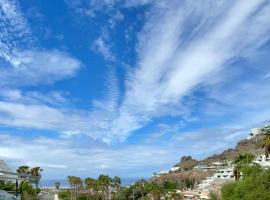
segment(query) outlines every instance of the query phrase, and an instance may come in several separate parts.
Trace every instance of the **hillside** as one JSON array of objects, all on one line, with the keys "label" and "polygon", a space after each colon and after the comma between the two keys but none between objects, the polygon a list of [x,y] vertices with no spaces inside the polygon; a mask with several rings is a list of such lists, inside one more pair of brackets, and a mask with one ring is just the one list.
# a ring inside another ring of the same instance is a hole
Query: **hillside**
[{"label": "hillside", "polygon": [[235,147],[236,148],[231,148],[226,150],[221,153],[210,156],[202,160],[198,160],[194,159],[190,156],[183,156],[180,160],[174,167],[179,167],[183,170],[180,171],[172,172],[155,177],[151,179],[157,183],[163,184],[167,181],[171,181],[182,182],[188,179],[194,181],[192,182],[197,183],[209,176],[214,172],[206,172],[202,171],[192,170],[195,166],[200,165],[209,165],[215,162],[221,162],[225,160],[230,161],[234,160],[235,157],[240,154],[250,153],[254,155],[263,154],[264,152],[260,145],[263,137],[262,135],[258,135],[253,138],[248,140],[246,139],[239,141]]},{"label": "hillside", "polygon": [[249,140],[245,139],[238,142],[235,148],[231,148],[224,151],[222,153],[213,155],[202,160],[196,160],[194,159],[190,156],[183,156],[178,164],[174,165],[183,169],[191,169],[196,165],[205,165],[210,164],[213,162],[215,162],[227,160],[232,160],[239,154],[250,153],[256,155],[261,154],[265,151],[260,147],[262,137],[264,137],[261,135],[257,135],[257,136]]}]

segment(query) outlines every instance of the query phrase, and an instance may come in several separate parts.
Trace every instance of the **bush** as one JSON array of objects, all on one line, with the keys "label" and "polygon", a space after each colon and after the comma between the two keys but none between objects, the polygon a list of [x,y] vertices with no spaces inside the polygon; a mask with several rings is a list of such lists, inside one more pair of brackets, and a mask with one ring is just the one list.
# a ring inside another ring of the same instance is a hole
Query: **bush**
[{"label": "bush", "polygon": [[256,166],[246,167],[243,170],[243,179],[239,181],[231,183],[226,184],[222,187],[221,192],[222,200],[269,200],[270,194],[270,169],[266,170],[262,170],[262,168],[258,166],[254,165]]}]

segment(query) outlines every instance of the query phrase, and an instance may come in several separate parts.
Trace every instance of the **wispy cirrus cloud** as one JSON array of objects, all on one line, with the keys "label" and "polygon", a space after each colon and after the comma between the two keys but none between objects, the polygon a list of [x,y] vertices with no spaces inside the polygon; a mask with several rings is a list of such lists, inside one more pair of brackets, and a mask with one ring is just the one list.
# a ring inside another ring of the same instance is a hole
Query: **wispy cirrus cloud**
[{"label": "wispy cirrus cloud", "polygon": [[1,39],[0,44],[0,57],[1,57],[8,61],[11,61],[13,57],[14,51],[15,49],[20,47],[22,45],[27,45],[32,42],[32,34],[28,24],[24,17],[23,13],[20,12],[20,9],[18,3],[14,1],[1,0],[0,3],[0,29],[1,27],[0,35]]},{"label": "wispy cirrus cloud", "polygon": [[100,37],[96,39],[93,44],[92,47],[93,50],[99,53],[103,56],[105,60],[110,61],[114,61],[115,59],[113,54],[111,50],[110,51],[110,47],[103,37]]},{"label": "wispy cirrus cloud", "polygon": [[[184,1],[185,2],[174,1],[169,4],[157,3],[149,15],[149,19],[146,23],[140,37],[138,49],[139,59],[137,64],[138,68],[127,81],[127,88],[123,104],[120,108],[120,115],[119,119],[115,121],[114,132],[121,133],[123,137],[128,136],[132,131],[141,127],[150,120],[160,115],[160,110],[164,107],[177,106],[183,97],[190,95],[199,85],[204,83],[213,76],[218,76],[218,72],[224,68],[229,68],[231,63],[236,59],[242,58],[244,59],[256,52],[263,44],[269,40],[269,27],[270,7],[269,3],[263,0],[255,0],[246,5],[242,1],[230,2],[223,1],[216,3],[209,1],[203,3]],[[170,113],[164,113],[165,116]]]},{"label": "wispy cirrus cloud", "polygon": [[0,28],[1,26],[0,35],[1,39],[0,44],[0,70],[1,68],[0,76],[1,86],[34,85],[38,83],[51,83],[74,75],[81,66],[81,62],[67,53],[55,49],[51,50],[43,49],[39,48],[35,43],[35,38],[31,32],[31,28],[20,9],[19,4],[15,1],[0,0]]},{"label": "wispy cirrus cloud", "polygon": [[45,84],[49,84],[62,79],[68,78],[72,76],[79,70],[81,66],[81,62],[77,59],[73,58],[66,53],[55,50],[34,50],[20,51],[16,50],[17,52],[10,61],[10,64],[8,64],[1,70],[0,74],[1,86],[9,86]]}]

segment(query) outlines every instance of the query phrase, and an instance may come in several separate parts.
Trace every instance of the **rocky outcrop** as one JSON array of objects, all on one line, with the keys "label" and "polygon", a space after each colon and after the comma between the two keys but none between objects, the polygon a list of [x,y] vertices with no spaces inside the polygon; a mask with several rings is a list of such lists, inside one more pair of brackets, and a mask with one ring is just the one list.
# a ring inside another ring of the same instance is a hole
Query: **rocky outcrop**
[{"label": "rocky outcrop", "polygon": [[198,161],[194,159],[190,156],[183,156],[181,159],[179,164],[178,164],[174,166],[179,167],[184,170],[188,170],[191,169],[198,164]]}]

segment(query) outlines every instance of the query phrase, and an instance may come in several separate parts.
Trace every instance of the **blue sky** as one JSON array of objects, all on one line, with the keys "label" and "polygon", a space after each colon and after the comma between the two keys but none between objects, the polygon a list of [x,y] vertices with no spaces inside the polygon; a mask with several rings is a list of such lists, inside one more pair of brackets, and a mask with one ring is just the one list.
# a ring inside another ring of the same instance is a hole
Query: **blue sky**
[{"label": "blue sky", "polygon": [[238,140],[246,137],[250,128],[261,126],[269,120],[270,80],[270,2],[266,0],[211,1],[145,0],[86,0],[32,1],[0,0],[0,158],[5,160],[14,168],[19,165],[42,166],[45,178],[64,178],[68,175],[93,176],[103,173],[125,177],[146,177],[160,170],[168,169],[180,160],[180,156],[187,155],[200,159],[235,145]]}]

